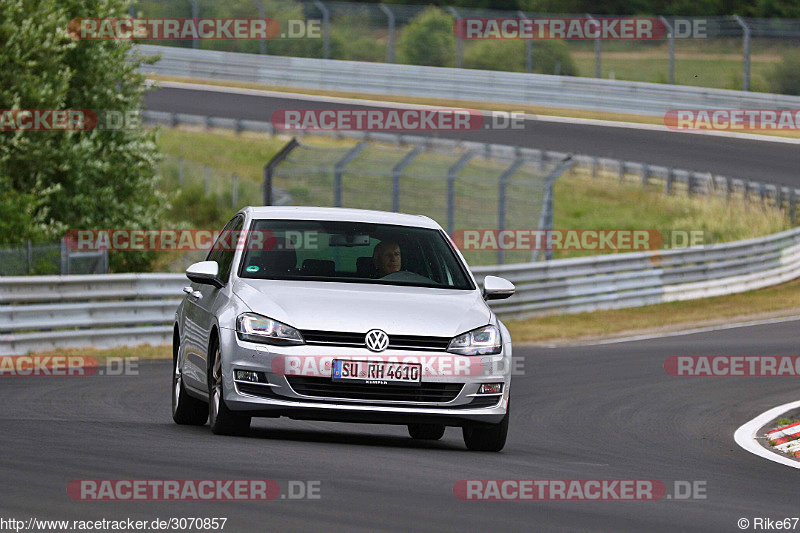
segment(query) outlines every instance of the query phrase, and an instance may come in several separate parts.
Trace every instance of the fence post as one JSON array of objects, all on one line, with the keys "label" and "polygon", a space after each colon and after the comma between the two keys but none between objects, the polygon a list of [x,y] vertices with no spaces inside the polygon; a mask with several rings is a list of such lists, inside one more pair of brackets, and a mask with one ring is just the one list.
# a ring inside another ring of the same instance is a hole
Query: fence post
[{"label": "fence post", "polygon": [[455,227],[455,181],[457,174],[469,161],[474,155],[472,152],[468,152],[460,157],[447,171],[447,233],[452,237]]},{"label": "fence post", "polygon": [[[557,178],[564,172],[572,166],[575,162],[571,155],[567,155],[545,179],[545,193],[543,201],[542,211],[540,217],[538,229],[546,232],[553,229],[553,209],[554,184]],[[545,259],[550,260],[554,258],[554,254],[553,250],[548,249],[548,240],[545,233],[544,245],[545,249]],[[540,250],[536,246],[532,254],[532,261],[537,261]]]},{"label": "fence post", "polygon": [[330,13],[327,7],[319,0],[314,0],[314,5],[322,12],[323,18],[323,59],[330,59]]},{"label": "fence post", "polygon": [[[527,39],[526,46],[526,72],[531,73],[532,71],[532,67],[533,43],[533,39]],[[519,10],[517,15],[522,19],[527,19],[529,18],[523,11]]]},{"label": "fence post", "polygon": [[[457,36],[457,67],[462,69],[463,45],[463,40]],[[455,18],[457,22],[460,17],[457,11],[454,7],[450,6],[449,5],[448,10]]]},{"label": "fence post", "polygon": [[238,204],[238,175],[234,173],[232,177],[232,209],[235,209]]},{"label": "fence post", "polygon": [[274,169],[277,165],[287,157],[291,151],[300,145],[296,138],[292,138],[263,168],[263,177],[262,190],[263,206],[272,206],[272,180]]},{"label": "fence post", "polygon": [[[595,78],[602,78],[601,63],[601,48],[600,29],[598,26],[598,36],[595,40]],[[595,19],[591,14],[587,14],[588,19],[595,20]]]},{"label": "fence post", "polygon": [[387,63],[394,63],[395,25],[395,18],[394,14],[388,6],[380,2],[379,7],[386,15],[388,20],[388,30],[389,32],[387,48]]},{"label": "fence post", "polygon": [[69,274],[69,252],[66,245],[66,239],[62,238],[60,242],[61,259],[61,263],[60,270],[61,275],[65,275]]},{"label": "fence post", "polygon": [[342,199],[343,173],[346,166],[356,158],[362,150],[369,144],[365,142],[360,142],[349,151],[334,166],[334,207],[342,207]]},{"label": "fence post", "polygon": [[649,170],[649,166],[645,163],[643,163],[641,169],[641,179],[642,187],[643,189],[647,187],[648,183]]},{"label": "fence post", "polygon": [[619,183],[623,183],[624,182],[625,172],[625,161],[623,160],[619,160],[619,176],[618,174]]},{"label": "fence post", "polygon": [[667,175],[667,177],[665,187],[665,194],[667,195],[671,195],[672,191],[674,175],[674,169],[672,168],[668,168]]},{"label": "fence post", "polygon": [[[258,9],[259,13],[259,18],[266,19],[266,10],[264,4],[259,0],[252,0]],[[259,42],[259,52],[262,56],[266,54],[266,40],[262,37]]]},{"label": "fence post", "polygon": [[750,28],[740,16],[734,14],[733,16],[737,23],[742,27],[743,31],[743,91],[749,91],[750,83],[750,46],[751,32]]},{"label": "fence post", "polygon": [[184,169],[184,164],[185,162],[183,157],[179,157],[179,184],[182,188],[184,185],[184,176],[185,178]]},{"label": "fence post", "polygon": [[403,171],[417,156],[423,149],[423,146],[417,146],[404,156],[392,169],[392,181],[391,185],[392,195],[392,212],[399,212],[400,208],[400,177]]},{"label": "fence post", "polygon": [[668,33],[669,65],[669,84],[675,84],[674,73],[674,62],[675,58],[674,41],[675,38],[673,28],[664,16],[659,16],[660,20],[664,23]]},{"label": "fence post", "polygon": [[788,200],[789,204],[789,217],[791,222],[794,223],[795,221],[795,217],[796,195],[796,189],[792,186],[789,191],[789,196]]},{"label": "fence post", "polygon": [[32,268],[32,244],[30,240],[31,239],[27,240],[27,272],[29,275],[32,274],[33,269]]},{"label": "fence post", "polygon": [[[511,178],[525,162],[524,158],[519,157],[499,176],[498,187],[498,231],[504,231],[506,223],[506,187]],[[505,264],[505,249],[498,246],[497,257],[498,264]]]},{"label": "fence post", "polygon": [[[197,0],[188,0],[191,5],[192,11],[192,19],[199,19],[199,8]],[[192,48],[197,49],[199,48],[199,39],[192,39]]]},{"label": "fence post", "polygon": [[596,157],[592,157],[591,160],[591,175],[592,179],[596,179],[598,174],[598,158]]}]

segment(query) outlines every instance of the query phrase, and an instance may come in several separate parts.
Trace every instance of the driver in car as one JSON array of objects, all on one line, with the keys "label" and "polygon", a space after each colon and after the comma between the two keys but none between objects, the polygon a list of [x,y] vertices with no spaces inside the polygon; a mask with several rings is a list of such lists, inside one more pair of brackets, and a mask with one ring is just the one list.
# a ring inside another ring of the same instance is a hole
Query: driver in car
[{"label": "driver in car", "polygon": [[389,274],[400,271],[401,267],[401,251],[399,246],[396,242],[390,241],[382,241],[376,245],[373,254],[373,262],[375,267],[378,272],[378,277],[383,277]]}]

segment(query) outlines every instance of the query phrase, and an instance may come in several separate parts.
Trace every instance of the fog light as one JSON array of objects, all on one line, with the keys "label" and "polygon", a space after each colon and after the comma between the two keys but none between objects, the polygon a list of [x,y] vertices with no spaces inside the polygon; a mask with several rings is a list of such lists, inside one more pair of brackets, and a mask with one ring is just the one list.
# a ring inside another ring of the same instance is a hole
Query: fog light
[{"label": "fog light", "polygon": [[255,382],[259,382],[259,377],[257,372],[251,371],[239,370],[235,370],[235,380],[240,381]]},{"label": "fog light", "polygon": [[502,383],[485,383],[480,386],[479,390],[479,394],[497,394],[502,392]]}]

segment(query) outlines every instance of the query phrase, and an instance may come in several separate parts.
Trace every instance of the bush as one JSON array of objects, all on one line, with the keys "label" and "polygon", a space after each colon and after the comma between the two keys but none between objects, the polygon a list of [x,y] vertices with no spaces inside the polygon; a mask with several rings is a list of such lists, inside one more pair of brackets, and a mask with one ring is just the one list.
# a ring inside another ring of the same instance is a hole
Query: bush
[{"label": "bush", "polygon": [[[526,42],[522,40],[480,40],[465,48],[464,55],[464,67],[469,68],[492,70],[524,72],[526,68]],[[577,75],[577,69],[570,55],[567,43],[562,41],[548,41],[542,40],[533,42],[532,53],[532,72],[544,74],[554,74],[558,63],[560,75]]]},{"label": "bush", "polygon": [[778,93],[792,95],[800,95],[800,54],[792,54],[785,56],[779,65],[774,70],[770,83],[772,91]]},{"label": "bush", "polygon": [[400,62],[408,64],[451,67],[456,65],[456,39],[453,29],[455,18],[436,7],[430,7],[416,16],[405,26],[397,43],[397,54]]}]

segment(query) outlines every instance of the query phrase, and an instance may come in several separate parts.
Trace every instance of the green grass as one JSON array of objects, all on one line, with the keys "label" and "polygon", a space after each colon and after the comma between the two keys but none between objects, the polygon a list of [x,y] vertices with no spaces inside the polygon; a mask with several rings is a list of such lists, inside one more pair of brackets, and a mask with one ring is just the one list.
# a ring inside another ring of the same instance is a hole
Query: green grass
[{"label": "green grass", "polygon": [[[700,230],[705,232],[705,240],[710,243],[734,241],[778,232],[789,228],[788,221],[782,212],[738,199],[727,201],[723,198],[702,196],[690,197],[683,194],[668,196],[653,190],[643,190],[641,185],[619,184],[613,180],[601,178],[594,180],[584,177],[581,173],[575,172],[556,180],[554,194],[554,228],[559,229],[650,229],[665,232],[676,230]],[[597,255],[597,251],[556,251],[555,258]]]},{"label": "green grass", "polygon": [[[743,65],[741,57],[731,58],[726,56],[722,58],[693,58],[675,59],[675,84],[680,85],[737,90],[743,90]],[[602,58],[601,65],[602,77],[607,79],[612,77],[619,80],[661,83],[668,83],[668,56],[652,57],[642,54],[640,58],[624,54],[620,57],[610,52]],[[770,92],[769,79],[778,61],[758,60],[751,62],[751,72],[750,91]],[[593,54],[574,54],[573,58],[581,76],[594,77],[595,61]]]},{"label": "green grass", "polygon": [[[769,234],[788,228],[788,223],[782,213],[754,203],[705,197],[688,198],[684,193],[666,196],[654,188],[644,191],[640,185],[622,184],[611,178],[588,179],[583,172],[575,171],[561,177],[555,186],[554,221],[555,229],[608,229],[703,230],[709,242],[725,242]],[[215,167],[214,179],[223,182],[211,188],[217,193],[214,199],[203,198],[202,176],[189,177],[188,164],[185,190],[173,198],[172,219],[174,223],[186,222],[194,227],[220,227],[236,209],[231,205],[230,176],[234,171],[240,176],[240,191],[249,190],[249,194],[240,193],[239,206],[260,204],[259,190],[263,165],[289,140],[286,136],[271,137],[264,134],[236,134],[222,130],[202,130],[170,129],[159,133],[159,147],[173,158],[179,156]],[[333,177],[331,172],[321,173],[307,170],[317,168],[328,169],[354,146],[354,142],[314,136],[302,141],[315,149],[298,148],[276,174],[275,186],[291,192],[294,205],[333,205]],[[497,178],[506,167],[506,163],[474,157],[462,170],[456,183],[456,229],[497,228]],[[401,180],[401,211],[430,216],[444,226],[446,222],[446,171],[458,155],[423,151],[407,169]],[[370,145],[352,162],[343,178],[343,200],[344,206],[391,210],[391,196],[388,176],[375,173],[378,168],[389,169],[407,152],[406,148]],[[541,172],[526,168],[508,186],[506,228],[536,229],[542,188],[528,184],[541,178]],[[466,255],[471,265],[490,265],[496,262],[496,251],[470,251]],[[528,251],[508,251],[507,262],[527,261],[532,253]],[[597,251],[556,251],[556,258],[595,255]],[[167,185],[177,188],[173,167]]]}]

